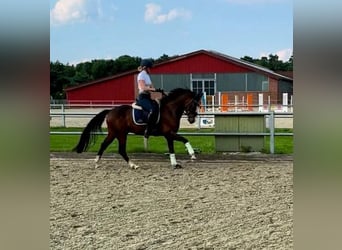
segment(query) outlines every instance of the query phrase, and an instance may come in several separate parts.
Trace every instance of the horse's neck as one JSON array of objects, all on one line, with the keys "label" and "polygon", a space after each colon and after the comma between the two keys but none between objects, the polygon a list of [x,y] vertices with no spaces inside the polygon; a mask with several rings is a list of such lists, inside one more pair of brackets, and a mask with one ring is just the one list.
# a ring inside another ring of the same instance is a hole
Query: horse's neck
[{"label": "horse's neck", "polygon": [[165,109],[169,110],[169,112],[173,114],[176,118],[180,119],[184,112],[185,108],[186,98],[184,97],[180,97],[175,100],[168,102],[170,103],[165,103]]}]

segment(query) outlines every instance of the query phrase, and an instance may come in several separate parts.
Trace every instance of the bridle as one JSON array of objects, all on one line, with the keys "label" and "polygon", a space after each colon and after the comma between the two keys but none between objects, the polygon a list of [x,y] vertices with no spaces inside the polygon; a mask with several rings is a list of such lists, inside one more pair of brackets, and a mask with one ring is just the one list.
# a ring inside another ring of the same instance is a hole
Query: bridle
[{"label": "bridle", "polygon": [[192,115],[196,116],[197,114],[196,110],[195,112],[193,112],[190,111],[193,105],[195,105],[196,108],[200,106],[200,104],[197,100],[193,99],[191,100],[185,104],[184,113],[184,114],[188,116],[192,114],[193,113],[195,113]]}]

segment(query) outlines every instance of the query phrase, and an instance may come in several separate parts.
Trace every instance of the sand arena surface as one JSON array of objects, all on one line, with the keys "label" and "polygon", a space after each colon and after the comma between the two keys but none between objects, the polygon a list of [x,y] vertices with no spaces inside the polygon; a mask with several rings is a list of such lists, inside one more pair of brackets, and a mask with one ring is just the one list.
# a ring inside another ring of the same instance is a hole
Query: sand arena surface
[{"label": "sand arena surface", "polygon": [[118,154],[105,153],[101,168],[94,169],[94,153],[75,154],[71,153],[52,153],[50,157],[50,249],[262,249],[293,249],[293,162],[291,156],[274,156],[259,154],[214,155],[216,156],[199,155],[197,161],[191,163],[187,155],[177,155],[178,162],[185,168],[177,170],[171,169],[168,156],[160,154],[130,154],[132,160],[140,165],[140,169],[130,170]]}]

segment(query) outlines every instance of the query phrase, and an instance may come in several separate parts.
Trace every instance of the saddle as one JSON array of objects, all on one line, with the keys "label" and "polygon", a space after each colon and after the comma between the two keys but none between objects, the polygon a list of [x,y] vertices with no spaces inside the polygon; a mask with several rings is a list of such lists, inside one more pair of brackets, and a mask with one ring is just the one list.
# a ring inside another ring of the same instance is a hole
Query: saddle
[{"label": "saddle", "polygon": [[[137,125],[147,125],[148,117],[148,112],[144,110],[143,109],[137,102],[135,102],[131,104],[132,108],[132,114],[133,122]],[[156,105],[157,109],[158,116],[157,117],[156,124],[159,122],[160,118],[160,106],[159,102],[155,101],[154,100],[154,105]]]}]

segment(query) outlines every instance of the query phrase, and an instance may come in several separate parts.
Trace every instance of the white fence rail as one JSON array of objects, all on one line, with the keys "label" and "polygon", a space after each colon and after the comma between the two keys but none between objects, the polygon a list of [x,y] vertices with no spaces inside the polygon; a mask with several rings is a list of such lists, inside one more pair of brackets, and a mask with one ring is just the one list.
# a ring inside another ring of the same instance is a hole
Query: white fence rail
[{"label": "white fence rail", "polygon": [[[293,114],[292,112],[282,113],[284,112],[279,113],[272,111],[268,112],[225,112],[224,115],[240,115],[252,114],[257,115],[264,116],[266,122],[266,126],[269,130],[269,132],[256,133],[250,132],[180,132],[179,134],[183,135],[200,136],[214,136],[218,135],[231,136],[257,136],[255,135],[270,136],[270,153],[274,155],[275,147],[275,136],[293,136],[293,133],[275,133],[276,123],[276,119],[290,120],[285,127],[292,128]],[[71,127],[85,127],[89,120],[101,111],[97,109],[91,111],[88,109],[82,112],[69,109],[61,108],[58,112],[53,107],[50,111],[50,121],[55,118],[61,118],[61,123],[59,126],[63,127],[67,127],[66,120],[71,119],[78,120],[83,119],[83,124],[76,126],[68,126]],[[197,121],[194,125],[190,126],[188,125],[187,127],[197,128],[199,130],[202,128],[209,128],[215,126],[215,115],[222,115],[222,112],[202,112],[204,113],[199,113]],[[50,135],[79,135],[82,133],[78,131],[68,131],[70,132],[63,131],[50,131]],[[186,117],[182,117],[182,120],[186,121]],[[107,107],[102,106],[101,105],[101,110]],[[106,132],[102,132],[98,134],[106,134]],[[65,107],[62,104],[61,107]],[[182,129],[182,122],[181,127]],[[50,124],[51,127],[51,121]]]}]

